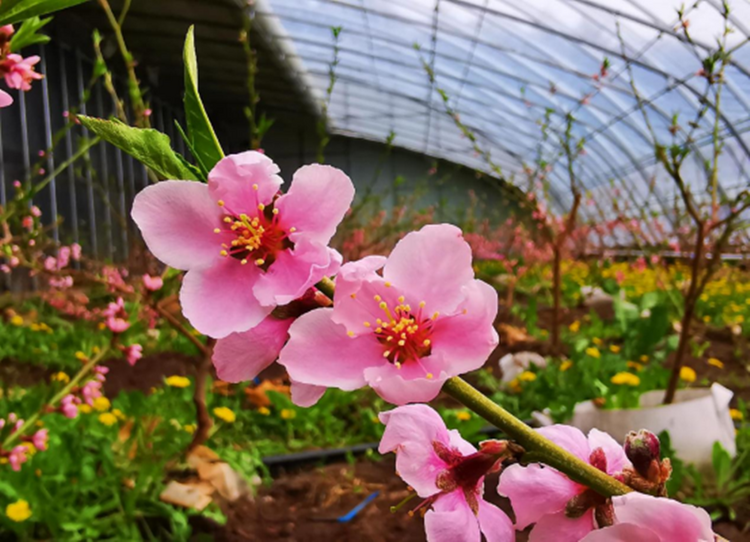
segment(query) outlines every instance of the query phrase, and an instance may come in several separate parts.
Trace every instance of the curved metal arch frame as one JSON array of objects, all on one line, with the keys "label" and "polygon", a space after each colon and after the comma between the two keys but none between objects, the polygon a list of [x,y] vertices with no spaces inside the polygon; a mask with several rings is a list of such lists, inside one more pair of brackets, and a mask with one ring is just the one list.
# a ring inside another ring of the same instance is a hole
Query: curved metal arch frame
[{"label": "curved metal arch frame", "polygon": [[[462,0],[444,0],[444,1],[478,10],[482,13],[490,12],[502,17],[509,18],[519,23],[535,26],[541,30],[551,32],[558,35],[572,43],[577,43],[581,50],[585,50],[584,45],[595,49],[607,51],[614,56],[622,58],[627,62],[631,62],[644,68],[660,75],[668,81],[675,78],[671,75],[652,63],[647,64],[637,59],[628,58],[627,56],[612,51],[595,44],[545,26],[535,22],[524,21],[523,19],[495,10],[488,10],[486,1],[484,7],[468,3]],[[662,33],[668,34],[679,39],[679,35],[672,31],[656,23],[647,24],[649,22],[629,15],[619,13],[603,6],[594,5],[590,0],[569,0],[569,2],[574,2],[594,8],[601,8],[616,16],[620,16],[630,19],[635,19],[635,22],[648,26]],[[624,120],[628,115],[632,114],[632,110],[626,114],[621,103],[617,109],[621,114],[616,116],[614,121],[610,118],[610,124],[599,127],[589,126],[591,130],[587,135],[591,136],[593,142],[597,134],[604,135],[607,139],[611,139],[611,134],[604,134],[608,131],[614,133],[614,130],[607,130],[612,124]],[[739,135],[739,133],[728,119],[722,115],[722,122],[729,132],[738,142],[740,148],[749,156],[748,148],[744,143]],[[339,0],[324,0],[327,2],[361,10],[366,14],[370,12],[386,17],[390,14],[380,13],[366,7],[363,0],[360,0],[360,6],[354,6],[346,2]],[[687,88],[688,92],[683,96],[687,103],[691,103],[690,96],[695,100],[700,97],[700,93],[685,82],[675,87],[680,91]],[[473,51],[478,41],[474,40],[471,44],[469,53],[471,60],[464,65],[464,75],[468,73],[474,65],[479,69],[486,69],[486,67],[473,63]],[[563,63],[545,62],[545,64],[556,69],[563,70],[569,73],[580,76],[580,72],[576,73],[575,70],[571,69]],[[631,163],[635,169],[641,170],[641,176],[647,181],[647,176],[640,165],[638,159],[630,153],[627,153]],[[740,92],[736,92],[734,88],[727,89],[736,97],[738,102],[746,108],[748,104]],[[458,95],[462,101],[466,98],[462,97],[464,87],[467,83],[466,75],[456,78],[459,82],[461,91]],[[609,141],[618,148],[626,150],[627,146],[624,141],[615,134],[615,140],[620,139],[620,141]],[[661,116],[666,118],[665,114],[650,100],[658,98],[652,98],[646,101],[649,106]],[[642,137],[646,134],[638,126],[631,123],[627,123],[629,128]],[[733,159],[738,165],[745,176],[747,175],[741,163],[737,158],[733,149],[729,152]],[[429,119],[431,117],[431,112],[435,109],[432,104],[425,101],[424,106]],[[588,179],[592,179],[597,176],[606,175],[605,170],[598,168],[600,172],[596,173],[592,170]],[[372,40],[379,38],[373,35],[371,27],[366,33],[369,39],[372,48]],[[595,108],[591,108],[591,113],[599,120],[603,120],[603,115],[596,111]],[[503,148],[503,144],[492,138],[493,143]],[[633,97],[632,93],[624,92],[621,88],[615,90]],[[507,50],[503,52],[510,54],[518,54],[518,51]],[[283,20],[283,16],[276,13],[271,13],[272,16],[278,17]],[[539,50],[542,55],[549,55],[549,51]],[[472,36],[461,35],[456,36],[466,39]],[[437,24],[433,20],[433,26],[437,33]],[[743,73],[748,73],[741,67],[737,68]],[[509,77],[508,73],[500,73],[503,77]],[[374,91],[383,92],[383,89],[373,88]],[[492,88],[490,90],[497,93],[500,90]],[[611,102],[613,97],[607,95],[607,99]],[[718,10],[718,6],[714,3],[710,4]],[[607,87],[615,89],[615,85],[607,85]],[[536,83],[534,88],[539,88],[542,86]],[[370,55],[370,59],[374,61],[374,55]],[[408,21],[413,24],[422,24],[412,21]],[[427,99],[432,95],[432,88]],[[379,76],[378,69],[374,75]],[[419,100],[413,100],[415,103],[419,104]],[[697,44],[705,48],[705,44]],[[538,62],[542,59],[535,59],[533,60]],[[441,77],[448,75],[441,73]],[[493,44],[484,44],[491,47]],[[515,98],[512,96],[506,96],[509,98]],[[599,146],[603,150],[607,150],[603,147]],[[475,87],[482,88],[474,84]],[[357,84],[363,84],[361,81]],[[441,27],[440,31],[444,31]],[[741,30],[746,34],[745,30]],[[695,101],[691,102],[695,105]],[[640,164],[644,164],[641,160]]]}]

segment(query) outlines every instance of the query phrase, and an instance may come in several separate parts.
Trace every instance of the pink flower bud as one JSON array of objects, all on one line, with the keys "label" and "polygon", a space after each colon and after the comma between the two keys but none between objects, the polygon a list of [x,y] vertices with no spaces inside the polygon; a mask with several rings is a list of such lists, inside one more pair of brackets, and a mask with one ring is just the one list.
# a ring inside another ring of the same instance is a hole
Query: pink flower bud
[{"label": "pink flower bud", "polygon": [[624,447],[626,455],[633,465],[636,471],[643,477],[648,477],[650,467],[654,460],[660,461],[660,443],[658,437],[649,431],[643,429],[637,432],[631,431],[626,437]]}]

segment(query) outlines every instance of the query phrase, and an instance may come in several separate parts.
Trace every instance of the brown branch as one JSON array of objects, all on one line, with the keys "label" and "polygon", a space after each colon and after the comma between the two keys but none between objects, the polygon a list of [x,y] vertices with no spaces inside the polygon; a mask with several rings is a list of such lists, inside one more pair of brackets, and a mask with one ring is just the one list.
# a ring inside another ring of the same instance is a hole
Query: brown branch
[{"label": "brown branch", "polygon": [[190,444],[186,450],[187,455],[196,448],[204,444],[208,440],[213,423],[206,404],[207,382],[212,363],[211,358],[212,347],[215,340],[209,338],[209,344],[206,348],[207,352],[196,367],[195,384],[193,400],[196,410],[196,417],[197,427]]},{"label": "brown branch", "polygon": [[190,330],[186,328],[178,318],[165,309],[163,305],[174,301],[176,296],[172,296],[162,300],[156,304],[155,309],[171,326],[190,341],[194,345],[195,345],[204,357],[210,357],[211,353],[211,348],[207,345],[201,342]]}]

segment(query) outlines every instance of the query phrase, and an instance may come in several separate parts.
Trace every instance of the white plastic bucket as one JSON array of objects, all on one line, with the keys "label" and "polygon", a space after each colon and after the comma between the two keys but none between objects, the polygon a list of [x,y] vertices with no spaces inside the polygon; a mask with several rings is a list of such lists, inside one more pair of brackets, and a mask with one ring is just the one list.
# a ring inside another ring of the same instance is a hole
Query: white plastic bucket
[{"label": "white plastic bucket", "polygon": [[718,441],[733,457],[736,453],[735,431],[729,410],[729,404],[733,395],[732,391],[715,382],[710,388],[700,388],[681,390],[677,392],[674,403],[667,405],[661,405],[665,392],[660,390],[644,393],[640,399],[641,409],[615,410],[605,410],[597,407],[590,401],[580,403],[575,407],[574,416],[569,423],[587,433],[593,427],[608,433],[621,442],[630,430],[646,429],[656,434],[665,430],[669,432],[672,447],[677,457],[702,469],[710,467],[714,442]]}]

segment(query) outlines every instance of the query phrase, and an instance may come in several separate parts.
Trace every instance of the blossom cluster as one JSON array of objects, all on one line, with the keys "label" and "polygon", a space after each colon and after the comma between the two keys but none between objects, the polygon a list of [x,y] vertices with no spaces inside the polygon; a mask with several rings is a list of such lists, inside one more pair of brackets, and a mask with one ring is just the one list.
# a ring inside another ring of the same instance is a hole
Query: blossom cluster
[{"label": "blossom cluster", "polygon": [[[48,429],[40,429],[30,436],[22,436],[19,443],[4,450],[0,444],[0,464],[8,464],[15,471],[19,471],[24,463],[28,460],[28,457],[36,453],[47,449],[48,437]],[[16,414],[11,412],[6,418],[0,418],[0,434],[5,441],[24,426],[24,420],[19,418]]]},{"label": "blossom cluster", "polygon": [[94,376],[79,387],[75,387],[71,392],[63,397],[57,410],[68,418],[72,419],[77,418],[81,405],[87,405],[92,408],[98,399],[103,397],[102,389],[109,369],[103,366],[95,366],[93,370]]},{"label": "blossom cluster", "polygon": [[[714,542],[710,517],[704,510],[663,498],[664,484],[670,473],[669,461],[659,459],[659,441],[653,434],[643,431],[629,435],[623,448],[608,434],[594,429],[586,436],[578,429],[562,425],[549,426],[538,430],[544,436],[605,473],[627,482],[641,490],[609,499],[580,484],[553,468],[534,463],[525,466],[512,461],[515,451],[512,445],[504,441],[484,441],[478,450],[455,430],[448,430],[438,413],[426,405],[407,405],[380,414],[380,420],[387,426],[379,447],[381,453],[395,452],[397,473],[423,500],[415,509],[423,511],[428,542],[480,542],[482,533],[489,542],[513,541],[517,530],[524,530],[533,525],[528,540],[566,542],[613,542],[639,540],[658,542],[676,542],[681,541]],[[509,498],[515,517],[515,525],[501,509],[484,499],[484,482],[486,474],[501,471],[497,492]],[[510,460],[512,464],[503,469],[503,463]]]},{"label": "blossom cluster", "polygon": [[[41,79],[44,76],[34,71],[34,66],[40,61],[40,57],[35,55],[30,57],[24,58],[19,54],[11,52],[11,43],[12,37],[15,32],[13,25],[0,26],[0,76],[4,79],[5,83],[9,88],[24,91],[30,90],[32,81]],[[6,92],[0,89],[0,108],[10,106],[13,102],[13,98]]]},{"label": "blossom cluster", "polygon": [[[287,193],[282,193],[279,169],[266,155],[251,151],[222,158],[209,173],[207,184],[188,181],[164,181],[144,189],[134,200],[132,215],[152,253],[165,264],[186,271],[179,296],[185,316],[198,331],[218,339],[212,356],[219,378],[231,382],[248,381],[277,359],[290,375],[292,401],[301,406],[312,406],[330,386],[347,391],[369,386],[385,400],[398,406],[434,400],[448,379],[480,368],[499,342],[494,326],[498,305],[496,289],[475,278],[470,247],[459,228],[449,224],[429,224],[400,238],[388,257],[369,255],[348,263],[328,245],[354,197],[353,182],[342,172],[329,166],[313,165],[298,169]],[[379,451],[397,451],[397,472],[423,499],[427,535],[430,542],[479,541],[482,532],[489,542],[513,540],[515,531],[534,524],[531,541],[618,540],[713,540],[707,514],[661,497],[669,466],[652,457],[658,468],[633,461],[612,437],[595,430],[587,437],[574,428],[555,426],[539,430],[545,437],[606,474],[648,493],[605,498],[552,468],[516,462],[517,444],[489,441],[476,448],[445,427],[438,414],[425,405],[408,405],[380,415],[386,429]],[[515,525],[504,513],[483,499],[484,475],[499,470],[505,461],[516,461],[503,471],[498,491],[510,498],[516,516]],[[653,518],[664,511],[670,521],[657,522]],[[537,219],[552,226],[545,215]]]}]

